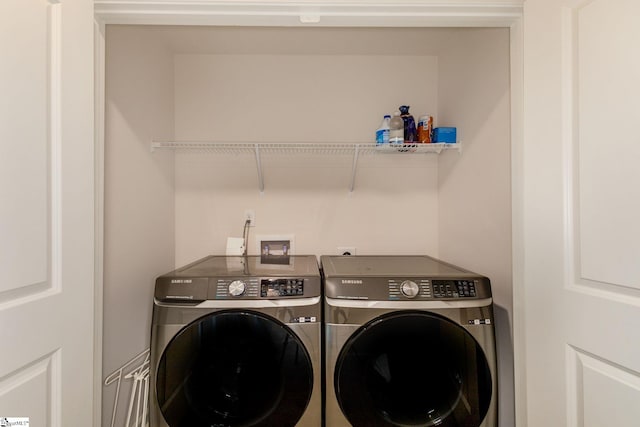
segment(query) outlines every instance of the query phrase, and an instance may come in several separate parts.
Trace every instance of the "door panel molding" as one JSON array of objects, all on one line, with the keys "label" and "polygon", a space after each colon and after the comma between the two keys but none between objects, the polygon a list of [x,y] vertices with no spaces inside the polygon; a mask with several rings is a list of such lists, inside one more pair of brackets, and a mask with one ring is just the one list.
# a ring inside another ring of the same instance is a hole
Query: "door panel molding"
[{"label": "door panel molding", "polygon": [[[35,99],[26,100],[25,110],[31,105],[43,112],[43,116],[33,115],[35,127],[43,129],[41,134],[38,130],[20,142],[25,146],[19,155],[21,160],[38,164],[38,158],[43,160],[45,169],[41,177],[28,177],[34,181],[27,188],[40,188],[46,199],[45,209],[38,209],[38,203],[33,198],[29,198],[24,205],[17,203],[16,210],[40,210],[38,218],[20,216],[21,212],[9,214],[8,222],[13,230],[8,239],[17,248],[12,257],[18,257],[8,280],[4,281],[0,294],[0,311],[25,304],[37,299],[47,297],[59,291],[61,286],[60,254],[61,250],[61,163],[60,159],[61,145],[61,43],[61,4],[57,1],[50,0],[42,3],[43,11],[39,11],[42,20],[39,24],[30,8],[38,8],[33,4],[25,5],[25,14],[31,13],[32,24],[45,27],[44,39],[32,38],[21,49],[33,48],[46,54],[43,62],[33,59],[20,72],[44,76],[40,83],[42,90]],[[42,252],[46,255],[41,259],[37,252]],[[21,125],[19,122],[13,130],[20,129]],[[8,159],[7,162],[16,162],[17,159]],[[25,221],[16,226],[15,221]],[[33,250],[37,253],[32,258]],[[42,178],[43,182],[35,183]],[[43,232],[38,237],[34,235]],[[32,31],[28,28],[24,31]]]},{"label": "door panel molding", "polygon": [[567,346],[567,427],[590,425],[633,425],[640,416],[640,408],[636,404],[640,396],[640,373],[572,346]]},{"label": "door panel molding", "polygon": [[[29,416],[30,424],[57,427],[61,427],[61,404],[62,400],[61,393],[61,349],[52,352],[37,360],[28,363],[0,379],[0,400],[13,412],[9,413],[2,411],[2,415],[9,415],[17,417],[24,417],[35,412],[35,416]],[[11,351],[11,344],[5,346],[4,351]]]},{"label": "door panel molding", "polygon": [[[611,158],[600,160],[604,155],[627,156],[618,146],[619,141],[596,140],[591,136],[601,125],[590,118],[595,114],[582,104],[597,105],[593,95],[603,91],[601,85],[594,87],[593,77],[586,78],[587,70],[594,68],[595,57],[603,58],[598,52],[603,46],[593,46],[593,40],[585,40],[581,26],[595,26],[593,19],[598,16],[597,26],[601,26],[601,12],[592,10],[602,4],[601,0],[582,1],[574,8],[565,7],[563,11],[563,36],[562,53],[563,75],[563,115],[569,119],[563,121],[563,156],[565,165],[566,217],[566,252],[570,268],[567,272],[567,289],[588,294],[593,296],[640,306],[640,283],[634,283],[624,280],[623,275],[630,277],[628,270],[638,269],[634,254],[640,253],[640,244],[633,241],[633,236],[629,236],[629,243],[622,249],[613,242],[620,241],[621,230],[619,224],[628,223],[618,213],[608,210],[605,201],[609,192],[616,189],[595,188],[593,176],[599,174],[597,162],[615,164]],[[608,242],[607,228],[618,234],[611,234],[612,241]],[[640,212],[640,205],[636,204],[630,210]],[[612,69],[620,68],[612,64],[606,64]],[[615,80],[615,76],[609,76],[605,80]],[[616,181],[622,184],[624,176]],[[627,173],[634,174],[629,166]]]},{"label": "door panel molding", "polygon": [[[640,211],[640,204],[636,199],[640,193],[632,184],[637,178],[635,160],[640,153],[640,149],[631,136],[637,120],[633,112],[640,108],[640,102],[626,99],[640,92],[640,84],[631,84],[640,70],[640,61],[616,48],[626,39],[635,39],[632,30],[637,24],[616,9],[621,6],[634,7],[626,0],[611,2],[591,0],[576,8],[571,17],[573,84],[575,95],[573,99],[574,116],[573,161],[575,165],[574,208],[575,255],[574,274],[576,285],[599,289],[608,294],[619,294],[618,298],[640,298],[640,267],[637,262],[640,245],[633,231],[622,225],[634,223]],[[619,112],[620,102],[625,103],[627,113],[621,116],[607,113],[611,110]]]},{"label": "door panel molding", "polygon": [[57,0],[49,0],[50,4],[49,27],[49,41],[50,45],[49,56],[49,97],[50,101],[49,110],[50,181],[50,253],[49,268],[51,291],[60,291],[62,286],[61,273],[61,242],[62,190],[62,166],[61,155],[62,149],[61,145],[62,137],[62,96],[61,92],[62,80],[61,62],[62,52],[62,4]]}]

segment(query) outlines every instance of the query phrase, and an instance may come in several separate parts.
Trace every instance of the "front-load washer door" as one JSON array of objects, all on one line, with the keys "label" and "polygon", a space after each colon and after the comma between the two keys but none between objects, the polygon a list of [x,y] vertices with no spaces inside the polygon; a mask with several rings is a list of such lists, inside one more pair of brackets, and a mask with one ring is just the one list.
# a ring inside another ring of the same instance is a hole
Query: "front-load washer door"
[{"label": "front-load washer door", "polygon": [[181,330],[167,346],[159,361],[156,382],[156,394],[159,407],[169,427],[197,427],[294,426],[304,413],[311,396],[313,384],[313,370],[310,356],[299,338],[284,324],[273,318],[247,310],[217,312],[198,319]]},{"label": "front-load washer door", "polygon": [[402,426],[479,427],[488,410],[492,393],[491,373],[484,353],[474,338],[461,326],[441,316],[426,312],[400,311],[377,318],[358,329],[343,346],[336,362],[334,384],[337,400],[344,415],[353,426]]}]

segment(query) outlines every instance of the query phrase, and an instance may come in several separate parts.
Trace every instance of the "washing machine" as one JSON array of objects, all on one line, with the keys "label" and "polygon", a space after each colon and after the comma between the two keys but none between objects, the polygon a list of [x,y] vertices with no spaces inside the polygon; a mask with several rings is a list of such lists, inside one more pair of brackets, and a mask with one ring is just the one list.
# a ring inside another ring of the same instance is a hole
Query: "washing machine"
[{"label": "washing machine", "polygon": [[149,427],[181,427],[320,426],[322,421],[321,330],[321,278],[317,257],[311,256],[288,256],[285,264],[273,264],[262,260],[260,256],[210,256],[157,278],[153,306],[150,355]]},{"label": "washing machine", "polygon": [[352,426],[356,427],[383,426],[497,427],[497,374],[494,323],[490,282],[488,278],[427,256],[322,256],[320,261],[324,276],[326,419],[327,427]]}]

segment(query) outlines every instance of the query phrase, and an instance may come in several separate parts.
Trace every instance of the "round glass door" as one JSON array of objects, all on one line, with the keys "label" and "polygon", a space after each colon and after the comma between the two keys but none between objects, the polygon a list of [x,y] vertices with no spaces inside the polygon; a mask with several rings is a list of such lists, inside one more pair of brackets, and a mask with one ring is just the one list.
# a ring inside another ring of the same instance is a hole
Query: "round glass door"
[{"label": "round glass door", "polygon": [[378,318],[364,325],[353,334],[344,346],[337,359],[334,382],[336,395],[342,411],[353,426],[402,426],[479,427],[487,412],[492,394],[491,373],[484,353],[474,338],[462,327],[438,315],[422,312],[398,312]]},{"label": "round glass door", "polygon": [[297,336],[285,324],[259,313],[247,311],[222,311],[200,318],[182,329],[167,346],[159,362],[156,383],[158,404],[169,427],[209,427],[213,426],[240,427],[273,425],[282,426],[294,426],[303,414],[310,400],[313,384],[313,371],[310,356]]}]

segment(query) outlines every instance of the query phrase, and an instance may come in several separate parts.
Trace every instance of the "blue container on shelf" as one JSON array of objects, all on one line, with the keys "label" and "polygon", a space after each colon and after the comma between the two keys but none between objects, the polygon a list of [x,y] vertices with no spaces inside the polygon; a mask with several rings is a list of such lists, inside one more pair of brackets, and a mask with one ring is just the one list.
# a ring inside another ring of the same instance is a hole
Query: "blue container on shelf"
[{"label": "blue container on shelf", "polygon": [[457,128],[453,127],[436,127],[433,131],[433,143],[457,143]]}]

